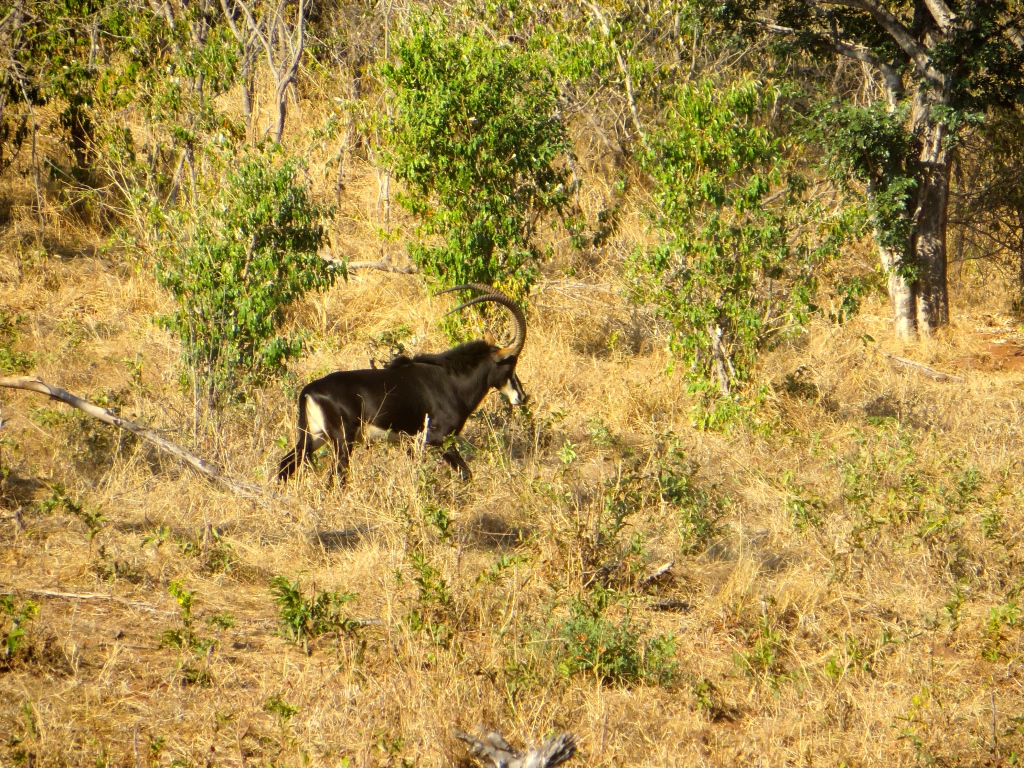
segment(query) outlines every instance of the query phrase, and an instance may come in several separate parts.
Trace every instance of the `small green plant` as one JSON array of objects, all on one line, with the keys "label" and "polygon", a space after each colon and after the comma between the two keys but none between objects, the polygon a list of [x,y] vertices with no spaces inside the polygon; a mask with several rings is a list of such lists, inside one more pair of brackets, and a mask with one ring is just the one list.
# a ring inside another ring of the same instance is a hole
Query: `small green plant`
[{"label": "small green plant", "polygon": [[285,700],[282,693],[271,694],[264,703],[263,710],[278,717],[279,721],[282,726],[286,725],[298,712],[298,707],[292,705]]},{"label": "small green plant", "polygon": [[567,438],[560,448],[558,452],[559,459],[562,461],[563,465],[567,467],[577,460],[578,456],[575,446]]},{"label": "small green plant", "polygon": [[1005,638],[1003,631],[1004,627],[1016,628],[1024,624],[1024,617],[1016,599],[991,608],[983,629],[984,641],[982,652],[982,657],[990,661],[997,661],[1003,653],[1002,645]]},{"label": "small green plant", "polygon": [[874,664],[883,654],[887,646],[891,645],[895,642],[888,632],[884,632],[878,643],[863,642],[850,635],[844,635],[844,650],[838,654],[833,654],[826,660],[825,669],[826,674],[837,680],[852,672],[863,672],[871,676],[875,675]]},{"label": "small green plant", "polygon": [[495,561],[489,566],[487,570],[481,572],[476,579],[477,584],[485,585],[495,583],[502,579],[506,571],[511,568],[527,563],[529,559],[524,555],[509,555],[505,553],[501,553]]},{"label": "small green plant", "polygon": [[591,673],[603,682],[623,684],[643,681],[666,686],[675,678],[675,639],[670,635],[661,635],[642,641],[643,630],[634,628],[628,608],[616,624],[605,614],[612,605],[624,603],[623,598],[613,591],[597,585],[595,589],[571,601],[569,615],[556,630],[562,645],[559,655],[558,667],[561,673],[567,676],[579,673]]},{"label": "small green plant", "polygon": [[166,743],[166,737],[158,735],[151,737],[149,744],[149,751],[150,759],[155,763],[158,761]]},{"label": "small green plant", "polygon": [[27,639],[26,633],[29,624],[39,613],[39,605],[31,600],[18,600],[12,595],[1,595],[0,600],[0,642],[2,642],[3,664],[10,664]]},{"label": "small green plant", "polygon": [[998,507],[993,505],[987,506],[983,509],[980,520],[980,526],[982,533],[985,538],[997,538],[1003,521],[1003,517]]},{"label": "small green plant", "polygon": [[639,471],[630,472],[621,472],[613,479],[606,480],[603,498],[603,513],[600,529],[602,543],[612,543],[627,524],[629,518],[641,510],[651,496],[649,479]]},{"label": "small green plant", "polygon": [[415,632],[425,632],[437,646],[446,647],[450,645],[455,633],[453,603],[450,587],[440,571],[429,562],[420,548],[412,550],[409,556],[410,564],[415,574],[413,580],[417,587],[417,596],[416,605],[406,617],[410,629]]},{"label": "small green plant", "polygon": [[351,633],[359,625],[344,614],[343,609],[346,604],[356,599],[356,595],[349,592],[324,591],[306,598],[301,589],[299,580],[289,581],[284,575],[276,575],[270,581],[270,591],[278,606],[281,634],[295,644],[303,647],[307,654],[311,653],[309,641],[330,632]]},{"label": "small green plant", "polygon": [[787,675],[779,657],[785,650],[782,633],[773,626],[768,616],[759,616],[756,630],[753,634],[753,643],[750,651],[734,653],[734,663],[748,675],[774,689],[778,689],[780,681]]},{"label": "small green plant", "polygon": [[961,585],[959,583],[955,585],[953,593],[943,606],[943,613],[948,623],[951,630],[955,630],[959,626],[961,617],[961,608],[966,600],[966,596]]},{"label": "small green plant", "polygon": [[619,439],[603,421],[600,417],[594,417],[589,421],[588,426],[591,441],[593,445],[601,447],[613,447],[619,444]]},{"label": "small green plant", "polygon": [[450,538],[452,534],[452,521],[448,509],[439,506],[429,501],[423,501],[422,506],[423,516],[425,521],[436,530],[439,536],[442,540],[446,540]]},{"label": "small green plant", "polygon": [[705,713],[712,721],[723,720],[734,720],[737,713],[735,709],[726,705],[722,693],[712,680],[706,677],[698,677],[691,680],[690,691],[694,698],[694,706],[697,711]]},{"label": "small green plant", "polygon": [[343,270],[318,256],[327,210],[314,203],[300,178],[297,164],[291,161],[275,162],[272,156],[252,155],[239,160],[213,192],[215,201],[190,218],[179,212],[168,224],[168,229],[182,234],[170,237],[160,254],[158,281],[169,289],[181,308],[160,321],[180,335],[187,382],[214,407],[242,397],[249,384],[257,384],[284,371],[287,361],[301,352],[301,338],[277,336],[286,308],[309,291],[329,287]]},{"label": "small green plant", "polygon": [[783,477],[783,483],[787,491],[787,497],[785,501],[785,509],[795,529],[801,531],[822,525],[826,511],[826,504],[822,498],[810,492],[802,485],[793,482],[792,473],[786,472]]},{"label": "small green plant", "polygon": [[12,348],[18,338],[18,333],[16,329],[22,320],[21,316],[11,318],[0,309],[0,372],[16,374],[25,373],[29,371],[35,363],[37,354],[18,352]]},{"label": "small green plant", "polygon": [[106,525],[107,519],[99,508],[84,504],[79,498],[69,494],[61,483],[57,482],[50,485],[50,496],[39,503],[40,511],[46,515],[60,509],[78,518],[87,527],[87,534],[90,544]]},{"label": "small green plant", "polygon": [[[214,682],[209,670],[210,653],[219,642],[218,638],[208,636],[197,627],[193,615],[193,606],[196,592],[186,589],[181,581],[172,581],[168,586],[168,591],[178,604],[180,612],[180,623],[178,627],[165,630],[161,637],[160,646],[176,649],[180,654],[178,671],[182,685],[195,685],[201,687],[209,687]],[[208,627],[221,631],[234,626],[234,618],[230,613],[224,612],[207,618],[206,623]]]},{"label": "small green plant", "polygon": [[187,590],[180,581],[172,581],[168,586],[168,592],[179,605],[180,615],[180,627],[166,630],[162,635],[161,647],[171,647],[183,651],[196,651],[202,654],[215,644],[216,640],[203,637],[195,631],[194,623],[192,615],[192,608],[196,592]]},{"label": "small green plant", "polygon": [[730,501],[728,496],[722,495],[714,488],[705,488],[696,481],[697,465],[687,462],[682,452],[673,447],[659,468],[657,478],[658,487],[662,499],[677,509],[677,525],[681,540],[681,549],[684,554],[696,554],[704,550],[712,540],[728,529],[719,523],[728,513]]},{"label": "small green plant", "polygon": [[99,578],[105,581],[123,580],[135,584],[140,584],[146,581],[148,576],[144,568],[140,567],[137,562],[116,558],[108,553],[105,545],[101,545],[97,552],[97,558],[91,567],[92,572]]}]

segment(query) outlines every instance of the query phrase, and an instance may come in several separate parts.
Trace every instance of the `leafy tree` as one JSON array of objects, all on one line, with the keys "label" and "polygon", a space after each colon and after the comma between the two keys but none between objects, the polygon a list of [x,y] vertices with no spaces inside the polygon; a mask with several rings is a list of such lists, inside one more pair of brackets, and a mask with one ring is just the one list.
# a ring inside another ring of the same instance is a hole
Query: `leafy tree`
[{"label": "leafy tree", "polygon": [[[237,67],[235,48],[216,4],[141,3],[137,0],[26,0],[14,3],[0,25],[0,44],[9,54],[0,65],[0,171],[13,161],[31,135],[31,161],[40,205],[42,201],[42,170],[48,169],[53,180],[72,187],[90,187],[90,197],[121,197],[110,210],[123,211],[123,203],[147,193],[152,199],[174,203],[185,168],[195,173],[195,154],[204,137],[216,131],[231,136],[239,132],[215,107],[215,100],[234,84]],[[144,132],[130,130],[141,122],[147,126]],[[48,141],[37,141],[37,134],[46,134]]]},{"label": "leafy tree", "polygon": [[301,352],[301,339],[277,336],[287,306],[311,290],[328,288],[339,273],[338,267],[317,256],[324,235],[321,222],[328,212],[311,200],[293,160],[274,165],[271,157],[249,156],[227,173],[211,204],[192,216],[182,212],[169,217],[169,230],[179,232],[165,243],[160,258],[158,280],[174,294],[180,308],[162,321],[180,335],[188,381],[214,405],[244,397],[245,387],[282,371],[287,361]]},{"label": "leafy tree", "polygon": [[947,228],[951,170],[955,149],[973,125],[983,122],[994,108],[1011,108],[1024,102],[1024,9],[1018,0],[785,0],[729,0],[707,6],[719,19],[752,32],[773,34],[783,41],[782,52],[851,59],[868,67],[874,79],[867,91],[873,89],[882,108],[854,109],[842,101],[832,121],[839,129],[833,152],[847,158],[844,164],[851,177],[863,180],[872,205],[882,265],[887,273],[898,334],[913,339],[919,331],[927,333],[948,322],[947,265]]},{"label": "leafy tree", "polygon": [[420,219],[420,231],[427,239],[410,246],[412,258],[429,276],[446,285],[473,282],[495,283],[514,293],[524,293],[535,278],[536,265],[541,256],[533,238],[543,213],[564,213],[572,192],[568,170],[556,163],[571,147],[558,110],[552,75],[541,56],[499,45],[480,33],[455,34],[421,21],[397,46],[397,62],[383,65],[382,72],[391,90],[393,114],[388,150],[395,176],[407,185],[398,200]]},{"label": "leafy tree", "polygon": [[814,309],[815,267],[834,254],[846,231],[844,220],[830,221],[821,211],[800,201],[802,181],[790,172],[785,147],[767,123],[765,111],[780,94],[757,80],[747,79],[724,85],[709,80],[679,88],[660,125],[650,131],[641,162],[656,184],[652,217],[659,235],[659,245],[634,255],[633,266],[635,298],[653,303],[674,328],[669,345],[689,363],[691,373],[699,380],[713,374],[722,394],[730,394],[733,383],[747,379],[758,350],[775,335],[802,323]]}]

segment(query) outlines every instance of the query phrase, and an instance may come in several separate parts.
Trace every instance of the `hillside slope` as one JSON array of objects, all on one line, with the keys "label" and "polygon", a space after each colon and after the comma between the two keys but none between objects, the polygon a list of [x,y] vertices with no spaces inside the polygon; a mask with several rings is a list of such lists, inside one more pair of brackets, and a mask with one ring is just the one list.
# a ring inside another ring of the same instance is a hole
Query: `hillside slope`
[{"label": "hillside slope", "polygon": [[[475,480],[462,484],[431,454],[408,444],[359,448],[345,489],[327,483],[325,460],[286,490],[309,509],[253,503],[213,487],[172,459],[71,409],[29,393],[0,391],[0,593],[9,594],[0,630],[7,637],[18,614],[26,634],[0,665],[0,762],[4,765],[469,765],[450,728],[495,727],[519,745],[565,730],[579,737],[582,765],[1010,765],[1022,755],[1021,566],[1024,376],[1013,358],[1021,339],[1012,321],[980,305],[962,306],[948,335],[907,351],[889,341],[886,306],[873,302],[843,327],[819,323],[766,358],[758,375],[773,385],[752,417],[722,432],[696,430],[691,397],[678,370],[671,373],[655,323],[622,301],[612,265],[579,278],[549,277],[534,293],[520,375],[531,398],[528,409],[512,411],[492,394],[464,431]],[[303,381],[333,369],[366,366],[370,342],[398,335],[415,351],[442,350],[449,343],[437,322],[452,302],[428,297],[417,276],[363,271],[294,309],[290,323],[309,332],[309,350],[289,378],[218,418],[201,417],[178,385],[178,343],[152,321],[170,305],[143,263],[132,269],[129,254],[92,248],[80,232],[45,241],[12,224],[0,251],[1,340],[7,373],[20,369],[155,428],[241,478],[270,487],[273,468],[294,434],[294,398]],[[336,594],[334,622],[315,638],[316,621],[282,620],[281,604],[295,583],[305,596]],[[355,217],[334,234],[342,247],[375,256]],[[883,355],[883,350],[955,375],[938,381]]]}]

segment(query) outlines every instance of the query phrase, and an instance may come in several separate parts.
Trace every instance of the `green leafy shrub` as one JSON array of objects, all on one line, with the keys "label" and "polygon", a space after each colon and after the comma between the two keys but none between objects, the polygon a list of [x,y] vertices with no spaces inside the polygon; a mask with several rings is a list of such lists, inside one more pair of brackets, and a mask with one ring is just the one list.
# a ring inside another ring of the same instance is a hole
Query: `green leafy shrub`
[{"label": "green leafy shrub", "polygon": [[346,616],[342,609],[347,603],[356,599],[356,595],[348,592],[324,591],[307,598],[303,593],[298,579],[291,583],[284,575],[277,575],[270,580],[270,590],[278,606],[282,635],[309,652],[309,641],[329,632],[350,632],[358,625]]},{"label": "green leafy shrub", "polygon": [[632,618],[628,611],[617,624],[605,615],[608,608],[619,600],[616,592],[597,586],[593,591],[571,602],[569,615],[556,631],[562,643],[558,667],[562,674],[591,673],[603,681],[613,683],[633,683],[642,681],[657,684],[667,685],[675,679],[676,665],[674,660],[675,642],[671,635],[661,635],[642,641],[643,630],[633,626]]},{"label": "green leafy shrub", "polygon": [[451,590],[441,571],[431,564],[420,549],[415,549],[409,554],[410,564],[415,574],[413,580],[417,587],[417,597],[415,605],[407,616],[408,627],[414,632],[425,632],[435,644],[441,647],[449,647],[455,633],[455,623],[454,606]]},{"label": "green leafy shrub", "polygon": [[774,337],[804,323],[816,308],[812,301],[817,287],[814,269],[846,238],[850,224],[841,216],[833,218],[801,200],[806,183],[791,171],[785,147],[770,126],[770,112],[782,92],[762,82],[750,78],[726,85],[705,80],[679,88],[647,142],[640,162],[656,183],[651,217],[661,240],[655,247],[637,252],[632,261],[634,298],[653,304],[671,325],[670,349],[688,363],[691,377],[697,381],[716,380],[721,394],[730,394],[736,384],[748,380],[758,351]]},{"label": "green leafy shrub", "polygon": [[13,660],[26,639],[26,627],[38,614],[39,610],[38,604],[31,600],[18,601],[13,595],[2,595],[0,599],[0,652],[2,656],[0,662],[8,664]]},{"label": "green leafy shrub", "polygon": [[679,449],[673,448],[658,468],[657,481],[662,500],[677,509],[677,525],[681,540],[681,549],[684,554],[692,555],[703,551],[713,539],[725,532],[728,528],[720,522],[728,513],[730,498],[713,488],[706,488],[696,482],[697,465],[687,462]]},{"label": "green leafy shrub", "polygon": [[180,335],[187,380],[215,406],[244,396],[247,386],[283,372],[287,361],[301,352],[301,338],[277,336],[286,308],[309,291],[330,287],[341,269],[317,256],[323,237],[322,221],[329,211],[313,202],[298,177],[298,165],[289,159],[275,165],[271,156],[252,155],[228,171],[211,205],[192,215],[178,213],[168,223],[179,231],[161,249],[158,278],[172,293],[181,308],[161,321]]},{"label": "green leafy shrub", "polygon": [[500,285],[513,294],[524,294],[535,277],[540,252],[532,240],[540,215],[549,212],[564,213],[572,192],[568,170],[555,164],[571,145],[559,115],[552,72],[541,56],[498,44],[480,32],[455,34],[421,20],[397,46],[397,63],[382,66],[382,73],[390,88],[393,117],[388,140],[389,161],[396,177],[406,184],[398,202],[418,217],[425,240],[410,246],[412,259],[431,277],[445,285],[480,282]]}]

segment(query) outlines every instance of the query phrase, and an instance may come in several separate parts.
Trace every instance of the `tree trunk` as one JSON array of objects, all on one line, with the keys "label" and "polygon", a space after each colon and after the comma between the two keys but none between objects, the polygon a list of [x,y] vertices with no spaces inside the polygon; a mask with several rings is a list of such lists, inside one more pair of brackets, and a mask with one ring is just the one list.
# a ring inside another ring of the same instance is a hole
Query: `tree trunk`
[{"label": "tree trunk", "polygon": [[275,90],[275,97],[277,108],[277,112],[274,125],[272,132],[272,138],[275,144],[280,144],[286,119],[287,104],[287,97],[286,91],[289,80],[285,80],[278,84]]},{"label": "tree trunk", "polygon": [[949,321],[947,278],[947,215],[951,166],[951,153],[946,140],[946,126],[928,119],[923,131],[923,145],[920,157],[922,167],[913,240],[913,251],[920,273],[917,297],[917,324],[922,333],[929,334]]},{"label": "tree trunk", "polygon": [[919,285],[917,281],[911,283],[900,269],[897,255],[889,248],[879,245],[880,259],[888,280],[888,292],[893,309],[894,321],[897,337],[908,342],[916,341],[918,336],[917,298]]}]

